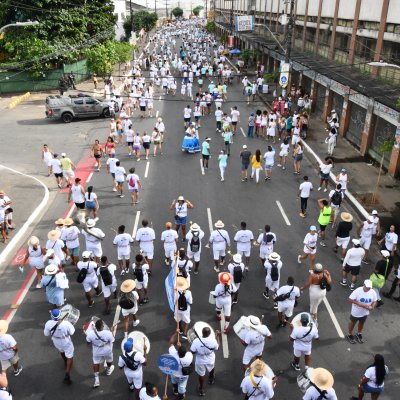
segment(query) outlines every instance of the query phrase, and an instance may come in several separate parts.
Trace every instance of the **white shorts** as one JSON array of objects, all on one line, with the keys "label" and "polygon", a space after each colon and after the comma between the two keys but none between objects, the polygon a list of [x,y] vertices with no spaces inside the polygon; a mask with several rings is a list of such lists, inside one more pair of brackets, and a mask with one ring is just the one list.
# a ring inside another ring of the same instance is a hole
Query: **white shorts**
[{"label": "white shorts", "polygon": [[134,307],[130,309],[125,309],[121,308],[121,310],[123,317],[128,317],[130,315],[135,315],[137,313],[138,309],[138,307]]},{"label": "white shorts", "polygon": [[148,276],[147,279],[144,278],[143,282],[139,282],[137,279],[135,280],[136,284],[136,289],[147,289],[148,287]]},{"label": "white shorts", "polygon": [[338,216],[340,210],[340,206],[337,206],[331,205],[333,213],[335,218]]},{"label": "white shorts", "polygon": [[152,249],[147,249],[147,250],[142,248],[142,247],[139,248],[143,251],[142,252],[143,257],[144,257],[150,260],[153,260],[154,256],[154,248]]},{"label": "white shorts", "polygon": [[290,318],[293,314],[293,307],[287,307],[282,303],[284,302],[278,302],[278,312],[283,313],[284,313],[287,318]]},{"label": "white shorts", "polygon": [[222,310],[225,316],[230,317],[231,313],[231,309],[232,303],[230,298],[229,301],[225,301],[221,302],[217,296],[216,301],[216,311],[220,311],[219,312]]},{"label": "white shorts", "polygon": [[250,257],[250,255],[251,249],[243,250],[241,250],[237,249],[237,253],[244,257]]},{"label": "white shorts", "polygon": [[139,372],[135,371],[131,371],[134,373],[129,373],[131,372],[130,370],[127,374],[125,371],[125,375],[127,379],[129,386],[134,385],[135,389],[141,389],[143,381],[143,370],[141,367]]},{"label": "white shorts", "polygon": [[267,259],[269,255],[273,252],[273,246],[269,246],[263,245],[265,246],[260,246],[260,258],[263,259]]},{"label": "white shorts", "polygon": [[93,364],[102,364],[105,362],[109,363],[113,362],[113,355],[112,350],[109,354],[105,355],[94,355],[93,353]]},{"label": "white shorts", "polygon": [[56,349],[61,353],[64,353],[66,358],[70,359],[73,358],[74,352],[74,346],[72,342],[69,342],[69,343],[65,345],[57,346],[55,344]]},{"label": "white shorts", "polygon": [[338,247],[342,247],[343,249],[347,249],[348,245],[350,241],[350,237],[344,238],[337,237],[336,240],[336,244]]},{"label": "white shorts", "polygon": [[280,151],[279,155],[280,157],[284,157],[288,156],[288,153],[285,151]]},{"label": "white shorts", "polygon": [[311,349],[307,351],[302,350],[294,349],[293,353],[295,357],[301,357],[303,354],[304,356],[307,355],[307,356],[311,355]]},{"label": "white shorts", "polygon": [[116,291],[117,287],[117,285],[108,285],[110,286],[103,285],[102,290],[103,288],[103,292],[104,298],[105,298],[111,297],[111,293],[112,294]]},{"label": "white shorts", "polygon": [[189,246],[187,250],[187,255],[189,259],[195,258],[194,259],[195,262],[199,262],[200,260],[201,251],[199,251],[194,253],[190,250]]},{"label": "white shorts", "polygon": [[73,171],[71,170],[73,169],[68,169],[70,170],[63,170],[62,173],[63,171],[63,176],[67,179],[71,179],[75,177],[75,175]]},{"label": "white shorts", "polygon": [[82,283],[83,287],[85,292],[89,292],[93,289],[96,289],[98,286],[99,281],[98,280],[97,276],[93,277],[95,278],[88,277],[90,278],[85,278],[85,279]]},{"label": "white shorts", "polygon": [[360,239],[360,243],[361,247],[362,247],[367,250],[369,250],[371,243],[372,237],[368,237],[366,238],[361,236]]},{"label": "white shorts", "polygon": [[247,346],[244,351],[243,357],[242,360],[242,364],[246,365],[250,364],[251,360],[255,357],[261,356],[262,354],[262,352],[258,354],[255,354],[253,350]]},{"label": "white shorts", "polygon": [[128,253],[124,252],[120,252],[118,249],[117,253],[118,257],[118,260],[129,260],[130,258],[130,252]]},{"label": "white shorts", "polygon": [[273,291],[276,292],[278,290],[280,281],[279,279],[276,281],[272,281],[272,280],[269,275],[268,275],[265,280],[265,285],[268,289]]},{"label": "white shorts", "polygon": [[225,249],[221,250],[218,250],[213,248],[213,259],[216,261],[218,261],[221,257],[225,257],[226,253],[226,251]]},{"label": "white shorts", "polygon": [[292,136],[292,140],[291,142],[292,146],[293,146],[300,141],[299,135],[294,135]]},{"label": "white shorts", "polygon": [[200,376],[205,376],[207,372],[211,372],[214,369],[215,365],[213,364],[199,364],[195,363],[195,372]]},{"label": "white shorts", "polygon": [[316,248],[311,250],[306,246],[304,246],[303,250],[305,254],[316,254]]},{"label": "white shorts", "polygon": [[174,317],[176,322],[181,321],[187,324],[190,324],[191,319],[190,318],[190,310],[185,310],[187,311],[177,311]]},{"label": "white shorts", "polygon": [[102,252],[102,248],[100,247],[88,247],[88,245],[86,245],[86,250],[92,252],[95,257],[101,257],[103,253]]},{"label": "white shorts", "polygon": [[165,257],[168,258],[172,259],[174,258],[174,254],[177,249],[177,248],[175,245],[174,247],[168,246],[169,247],[164,247],[165,251]]}]

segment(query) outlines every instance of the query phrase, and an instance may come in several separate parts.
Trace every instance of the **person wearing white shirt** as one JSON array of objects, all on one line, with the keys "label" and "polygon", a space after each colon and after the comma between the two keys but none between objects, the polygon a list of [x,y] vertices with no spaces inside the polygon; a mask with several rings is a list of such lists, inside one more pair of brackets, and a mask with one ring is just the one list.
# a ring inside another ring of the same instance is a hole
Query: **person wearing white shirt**
[{"label": "person wearing white shirt", "polygon": [[191,111],[190,105],[188,105],[184,108],[183,112],[184,116],[184,123],[186,129],[189,125],[189,124],[191,117],[192,109]]},{"label": "person wearing white shirt", "polygon": [[175,321],[176,321],[179,327],[181,335],[183,339],[187,339],[187,334],[189,325],[191,321],[191,306],[193,303],[193,298],[192,293],[189,289],[189,285],[188,280],[183,277],[178,275],[176,279],[176,283],[175,302],[176,306],[174,314]]},{"label": "person wearing white shirt", "polygon": [[193,258],[194,260],[194,274],[198,274],[200,260],[201,252],[201,242],[205,235],[198,224],[194,223],[190,227],[189,231],[186,235],[186,239],[188,244],[187,247],[187,255],[190,260]]},{"label": "person wearing white shirt", "polygon": [[100,365],[105,363],[106,367],[105,372],[107,376],[111,375],[114,370],[113,359],[113,344],[115,340],[114,336],[110,330],[104,328],[104,322],[99,318],[92,327],[92,329],[88,330],[86,336],[86,341],[92,345],[93,367],[95,380],[94,381],[93,388],[100,387],[100,382],[99,377]]},{"label": "person wearing white shirt", "polygon": [[319,167],[320,171],[320,183],[318,189],[319,192],[322,188],[322,186],[325,186],[324,191],[325,193],[327,190],[328,184],[330,176],[330,173],[333,167],[333,163],[331,159],[327,158],[323,163],[321,163]]},{"label": "person wearing white shirt", "polygon": [[198,389],[200,396],[204,396],[204,382],[207,371],[209,375],[208,381],[210,385],[213,385],[215,381],[215,353],[219,348],[221,333],[219,330],[215,331],[215,336],[211,335],[211,329],[208,327],[204,327],[200,335],[197,336],[192,343],[190,349],[191,352],[196,355],[195,362],[195,370],[199,378],[199,387]]},{"label": "person wearing white shirt", "polygon": [[388,232],[386,233],[384,238],[378,242],[382,246],[381,250],[386,250],[390,252],[392,257],[393,257],[397,250],[398,236],[395,232],[395,226],[391,225]]},{"label": "person wearing white shirt", "polygon": [[238,300],[238,296],[241,283],[243,279],[245,270],[245,266],[242,262],[242,258],[241,254],[234,254],[232,260],[228,265],[228,268],[227,266],[229,272],[233,278],[233,282],[235,286],[236,290],[233,295],[232,302],[232,304],[237,304]]},{"label": "person wearing white shirt", "polygon": [[249,229],[248,231],[246,222],[242,221],[240,225],[241,229],[237,231],[234,237],[234,241],[236,242],[237,246],[237,253],[245,257],[245,267],[247,271],[249,268],[251,248],[252,241],[254,240],[254,235]]},{"label": "person wearing white shirt", "polygon": [[277,377],[272,378],[272,380],[266,377],[266,364],[261,360],[255,360],[251,366],[251,370],[250,374],[245,376],[242,381],[240,386],[246,399],[251,400],[269,400],[273,398],[274,394],[274,386],[275,388]]},{"label": "person wearing white shirt", "polygon": [[[121,276],[129,270],[130,262],[131,245],[134,241],[131,235],[125,232],[125,225],[120,225],[118,228],[118,232],[113,241],[114,246],[117,246],[117,251],[118,263],[121,270]],[[125,262],[125,268],[124,265],[124,260]]]},{"label": "person wearing white shirt", "polygon": [[61,316],[61,311],[58,309],[53,309],[50,314],[51,316],[51,320],[47,321],[44,328],[44,336],[51,337],[53,343],[56,349],[60,352],[65,364],[65,372],[64,383],[71,384],[70,372],[71,372],[73,362],[74,348],[71,337],[74,334],[75,330],[74,326],[68,321],[64,320],[60,320]]},{"label": "person wearing white shirt", "polygon": [[72,257],[73,265],[76,265],[79,259],[80,244],[79,241],[79,234],[80,232],[78,227],[74,226],[74,222],[72,218],[66,218],[64,221],[64,227],[61,233],[60,239],[64,242],[68,250],[69,257]]},{"label": "person wearing white shirt", "polygon": [[309,180],[308,176],[304,176],[303,181],[300,185],[299,188],[298,197],[300,198],[301,206],[301,211],[299,215],[304,218],[306,215],[308,198],[310,197],[310,193],[313,189],[313,185],[312,184]]},{"label": "person wearing white shirt", "polygon": [[68,201],[68,203],[72,200],[75,204],[78,210],[82,210],[85,209],[85,193],[84,189],[81,184],[81,178],[76,177],[74,182],[71,186],[69,190],[68,197],[67,203]]},{"label": "person wearing white shirt", "polygon": [[51,230],[48,234],[48,239],[46,243],[46,250],[50,250],[50,249],[54,250],[55,254],[58,258],[60,261],[63,267],[66,263],[66,255],[68,255],[68,251],[66,245],[65,247],[64,241],[60,239],[61,235],[61,231],[57,230]]},{"label": "person wearing white shirt", "polygon": [[365,250],[361,247],[360,240],[356,239],[352,239],[353,247],[347,251],[342,264],[343,269],[342,274],[342,279],[339,283],[343,286],[347,286],[347,276],[350,272],[352,277],[350,289],[353,290],[355,289],[355,285],[357,281],[357,276],[359,275],[361,267],[361,263],[365,255]]},{"label": "person wearing white shirt", "polygon": [[92,219],[88,219],[86,223],[87,230],[83,229],[80,231],[85,238],[86,242],[86,250],[92,253],[95,257],[95,262],[99,262],[102,255],[102,246],[101,242],[105,236],[104,232],[100,229],[95,227],[96,221]]},{"label": "person wearing white shirt", "polygon": [[116,163],[119,162],[119,159],[115,157],[115,155],[114,154],[110,154],[108,159],[107,160],[106,165],[107,169],[107,173],[111,174],[113,181],[113,187],[112,191],[116,192],[117,190],[117,186],[115,178]]},{"label": "person wearing white shirt", "polygon": [[291,365],[296,371],[300,371],[300,367],[299,364],[301,356],[304,355],[304,362],[307,369],[310,365],[311,361],[311,357],[312,341],[314,339],[318,340],[319,338],[318,330],[316,326],[310,319],[309,314],[303,313],[300,318],[301,326],[294,326],[291,324],[292,331],[290,335],[290,339],[293,343],[293,347],[294,359]]},{"label": "person wearing white shirt", "polygon": [[50,162],[51,166],[51,171],[54,175],[56,179],[57,185],[60,189],[62,187],[63,175],[61,164],[60,160],[56,157],[58,157],[58,153],[54,153],[53,158]]},{"label": "person wearing white shirt", "polygon": [[178,235],[177,231],[172,229],[172,222],[168,222],[164,225],[166,226],[166,230],[162,232],[161,236],[161,240],[164,247],[165,255],[165,262],[168,266],[170,264],[174,257],[174,255],[177,249],[177,245]]},{"label": "person wearing white shirt", "polygon": [[271,229],[270,225],[265,225],[264,230],[265,231],[260,233],[257,239],[257,242],[260,246],[260,252],[259,256],[261,261],[262,266],[264,266],[265,262],[269,255],[273,252],[274,248],[274,245],[277,239],[276,238],[276,234],[272,232],[271,233]]},{"label": "person wearing white shirt", "polygon": [[[346,339],[352,344],[354,344],[356,339],[359,343],[363,343],[362,333],[364,326],[366,320],[371,310],[372,310],[376,307],[377,299],[376,293],[372,289],[373,285],[371,280],[368,279],[364,281],[364,285],[354,290],[349,297],[349,301],[352,305],[351,309],[350,320],[348,328],[348,335],[346,335]],[[358,324],[358,333],[353,337],[353,330],[356,324]]]},{"label": "person wearing white shirt", "polygon": [[120,165],[120,161],[118,161],[116,162],[115,171],[115,179],[117,186],[117,190],[119,193],[118,197],[122,198],[124,197],[123,190],[123,185],[127,176],[125,169]]},{"label": "person wearing white shirt", "polygon": [[224,332],[226,335],[229,331],[229,328],[231,312],[232,302],[232,295],[236,292],[237,288],[233,283],[233,278],[231,274],[227,272],[222,272],[218,274],[219,283],[215,287],[214,291],[211,292],[216,300],[215,306],[217,319],[221,321],[221,312],[223,311],[225,319]]},{"label": "person wearing white shirt", "polygon": [[321,399],[321,395],[324,400],[337,400],[336,392],[333,388],[334,380],[332,374],[327,370],[323,368],[314,368],[310,374],[309,370],[306,372],[309,378],[312,383],[307,389],[301,400],[317,400]]},{"label": "person wearing white shirt", "polygon": [[303,253],[302,255],[298,255],[298,263],[301,264],[302,260],[305,260],[308,256],[309,254],[310,258],[310,265],[309,270],[311,271],[314,269],[316,257],[317,246],[318,236],[317,232],[317,228],[313,225],[314,226],[310,226],[309,232],[306,235],[303,242],[304,244]]},{"label": "person wearing white shirt", "polygon": [[[136,254],[135,261],[132,265],[133,273],[135,278],[136,288],[137,292],[139,296],[139,305],[145,304],[149,302],[148,295],[148,286],[149,278],[148,276],[149,266],[145,257],[141,254]],[[143,289],[143,294],[141,293]]]},{"label": "person wearing white shirt", "polygon": [[91,295],[91,290],[94,289],[97,297],[103,292],[99,286],[99,282],[98,277],[96,272],[98,267],[96,262],[92,258],[92,253],[88,251],[84,251],[82,254],[82,261],[77,262],[77,267],[80,272],[86,268],[86,274],[83,281],[81,282],[85,292],[85,296],[88,302],[88,307],[93,307],[94,301]]},{"label": "person wearing white shirt", "polygon": [[273,147],[269,145],[268,147],[268,151],[263,155],[264,164],[265,180],[270,180],[272,175],[272,170],[274,163],[275,151]]},{"label": "person wearing white shirt", "polygon": [[225,225],[222,221],[218,220],[214,225],[216,229],[211,232],[209,240],[210,245],[212,246],[214,263],[215,263],[214,270],[219,273],[219,266],[223,266],[226,253],[226,249],[230,247],[230,240],[229,235],[227,231],[223,229]]},{"label": "person wearing white shirt", "polygon": [[381,228],[380,219],[378,215],[378,211],[377,210],[373,210],[371,213],[371,215],[374,219],[373,224],[374,226],[373,231],[373,235],[381,236]]},{"label": "person wearing white shirt", "polygon": [[148,275],[151,275],[151,270],[153,262],[154,254],[154,247],[155,233],[153,228],[149,227],[149,223],[147,219],[142,219],[142,227],[137,230],[136,235],[136,240],[139,244],[140,249],[142,254],[147,260],[149,267]]},{"label": "person wearing white shirt", "polygon": [[245,348],[242,360],[243,370],[246,371],[254,357],[261,358],[264,349],[265,341],[266,336],[270,340],[272,340],[272,335],[270,331],[265,324],[264,326],[258,317],[250,315],[248,318],[250,329],[246,333],[242,342],[245,346]]},{"label": "person wearing white shirt", "polygon": [[[150,382],[146,382],[144,387],[140,390],[139,395],[139,400],[161,400],[161,399],[158,394],[158,390],[156,386]],[[167,396],[163,396],[163,400],[167,400],[168,398]]]},{"label": "person wearing white shirt", "polygon": [[115,264],[108,262],[107,256],[102,256],[100,260],[100,264],[96,272],[97,276],[100,278],[102,286],[103,293],[105,305],[104,315],[109,315],[111,310],[110,309],[110,298],[112,293],[116,299],[117,293],[117,281],[115,275],[117,268]]},{"label": "person wearing white shirt", "polygon": [[[0,365],[3,366],[3,362],[6,361],[13,367],[14,376],[18,376],[24,367],[19,365],[19,359],[18,352],[17,343],[13,336],[7,333],[9,327],[9,323],[5,320],[0,320]],[[1,385],[0,388],[1,391]]]},{"label": "person wearing white shirt", "polygon": [[220,107],[217,107],[216,111],[215,111],[216,129],[217,132],[221,132],[222,126],[222,122],[223,112]]},{"label": "person wearing white shirt", "polygon": [[367,220],[363,222],[362,223],[357,229],[357,233],[360,238],[360,242],[361,246],[365,249],[365,256],[362,262],[366,264],[369,264],[368,258],[369,250],[371,243],[373,234],[374,226],[374,218],[373,216],[369,216]]},{"label": "person wearing white shirt", "polygon": [[236,133],[237,127],[237,125],[240,121],[240,113],[237,109],[237,106],[234,106],[231,112],[231,116],[232,130],[233,133]]},{"label": "person wearing white shirt", "polygon": [[[265,290],[263,293],[264,298],[268,300],[270,290],[273,294],[273,298],[279,288],[280,284],[280,276],[282,265],[283,265],[279,254],[273,251],[268,257],[264,264],[265,271],[266,275],[265,280]],[[278,309],[278,303],[274,300],[274,309]]]},{"label": "person wearing white shirt", "polygon": [[282,171],[286,169],[287,158],[289,153],[289,149],[290,145],[288,140],[286,137],[283,142],[280,146],[281,149],[279,155],[279,162],[277,165],[278,167],[282,167]]},{"label": "person wearing white shirt", "polygon": [[287,284],[280,287],[277,291],[274,300],[278,302],[278,315],[279,323],[278,327],[282,327],[286,326],[287,319],[293,315],[293,311],[295,304],[296,300],[300,297],[300,291],[298,287],[294,285],[294,278],[289,276],[287,280]]}]

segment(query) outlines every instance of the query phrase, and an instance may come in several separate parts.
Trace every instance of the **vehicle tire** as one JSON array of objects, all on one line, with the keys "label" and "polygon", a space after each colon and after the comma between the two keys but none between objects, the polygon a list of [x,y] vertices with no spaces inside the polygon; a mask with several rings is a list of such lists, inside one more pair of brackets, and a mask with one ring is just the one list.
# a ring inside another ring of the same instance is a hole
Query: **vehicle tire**
[{"label": "vehicle tire", "polygon": [[102,115],[104,116],[102,117],[109,118],[110,118],[110,110],[107,108],[106,107],[103,111]]},{"label": "vehicle tire", "polygon": [[118,103],[115,103],[114,108],[115,112],[118,113],[120,111]]},{"label": "vehicle tire", "polygon": [[61,118],[64,123],[68,123],[72,122],[73,118],[73,115],[69,112],[64,112],[61,117]]}]

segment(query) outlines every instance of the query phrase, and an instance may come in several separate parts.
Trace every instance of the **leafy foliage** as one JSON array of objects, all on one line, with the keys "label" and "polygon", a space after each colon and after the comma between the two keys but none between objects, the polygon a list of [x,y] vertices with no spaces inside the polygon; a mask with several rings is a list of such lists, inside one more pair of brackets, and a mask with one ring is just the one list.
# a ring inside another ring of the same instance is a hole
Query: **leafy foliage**
[{"label": "leafy foliage", "polygon": [[192,12],[195,16],[199,16],[201,10],[205,9],[204,8],[203,6],[199,6],[195,7],[192,11]]},{"label": "leafy foliage", "polygon": [[183,9],[179,7],[175,7],[171,12],[174,17],[177,18],[182,17],[183,15]]},{"label": "leafy foliage", "polygon": [[396,106],[399,110],[400,108],[400,96],[399,98],[397,98],[396,102]]},{"label": "leafy foliage", "polygon": [[132,21],[133,19],[133,28],[134,32],[139,32],[143,27],[146,32],[150,32],[156,25],[158,18],[157,13],[151,13],[144,10],[133,13],[131,17],[129,14],[125,20],[123,26],[125,33],[126,37],[129,38],[131,34],[131,29]]},{"label": "leafy foliage", "polygon": [[210,33],[215,32],[215,23],[214,21],[210,21],[206,23],[205,27],[206,31]]}]

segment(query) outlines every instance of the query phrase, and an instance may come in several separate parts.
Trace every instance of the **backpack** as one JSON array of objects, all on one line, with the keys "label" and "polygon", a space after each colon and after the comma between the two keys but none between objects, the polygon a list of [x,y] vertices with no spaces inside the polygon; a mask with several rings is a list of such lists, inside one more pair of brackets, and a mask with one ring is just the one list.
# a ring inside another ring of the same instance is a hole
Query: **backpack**
[{"label": "backpack", "polygon": [[186,300],[185,292],[178,292],[179,297],[178,298],[178,310],[181,311],[186,311],[188,307],[187,298]]},{"label": "backpack", "polygon": [[326,291],[330,291],[331,290],[331,286],[328,282],[328,281],[324,274],[323,277],[322,277],[319,285],[322,290],[326,289]]},{"label": "backpack", "polygon": [[136,352],[133,352],[132,355],[128,355],[128,353],[122,354],[121,357],[125,363],[126,367],[134,371],[137,370],[140,364],[140,363],[134,360],[134,359]]},{"label": "backpack", "polygon": [[341,206],[340,205],[342,201],[342,195],[341,191],[339,191],[335,190],[335,191],[331,198],[331,203],[337,206]]},{"label": "backpack", "polygon": [[143,270],[141,265],[136,263],[134,271],[135,278],[136,278],[138,282],[143,282],[144,278]]},{"label": "backpack", "polygon": [[108,267],[106,266],[101,266],[99,272],[105,286],[108,286],[112,284],[112,275],[108,269]]},{"label": "backpack", "polygon": [[132,175],[129,180],[129,186],[133,188],[136,186],[136,182],[134,178],[133,177]]},{"label": "backpack", "polygon": [[240,264],[234,264],[233,273],[234,282],[237,283],[241,283],[243,278],[243,272],[241,267]]},{"label": "backpack", "polygon": [[178,274],[176,275],[184,277],[186,279],[188,276],[187,269],[186,271],[186,266],[188,262],[188,260],[185,260],[187,261],[183,264],[185,265],[179,266],[178,264]]},{"label": "backpack", "polygon": [[78,283],[82,283],[85,279],[87,275],[88,270],[86,269],[88,268],[81,268],[79,272],[77,277],[77,281]]},{"label": "backpack", "polygon": [[200,249],[200,243],[199,234],[193,234],[192,238],[190,242],[190,250],[194,253],[198,252]]},{"label": "backpack", "polygon": [[271,233],[264,233],[263,237],[263,241],[265,244],[269,244],[273,241],[274,237]]},{"label": "backpack", "polygon": [[126,309],[127,310],[132,308],[135,306],[135,302],[132,296],[127,293],[122,293],[122,294],[119,300],[119,305],[122,309]]},{"label": "backpack", "polygon": [[251,95],[252,93],[252,89],[250,88],[248,88],[246,89],[247,95]]},{"label": "backpack", "polygon": [[272,281],[277,281],[279,278],[279,273],[277,265],[277,261],[272,261],[270,262],[271,266],[270,276]]}]

